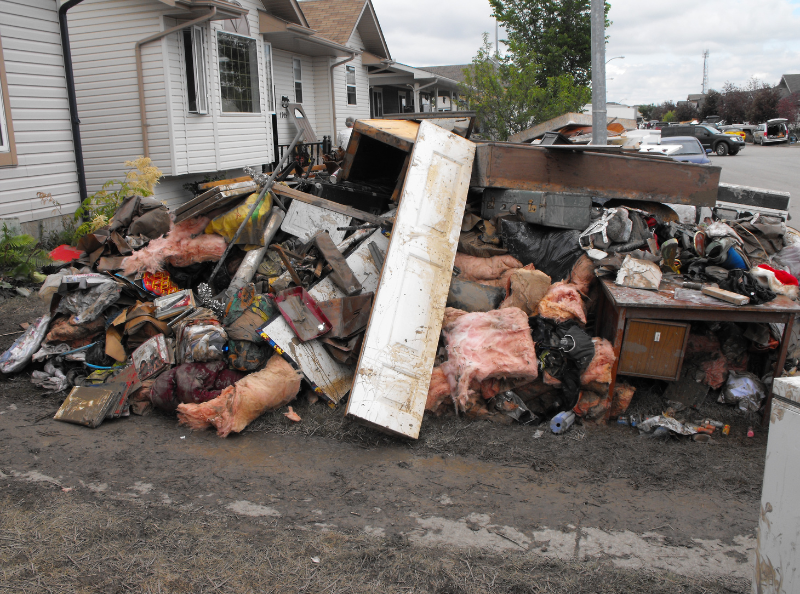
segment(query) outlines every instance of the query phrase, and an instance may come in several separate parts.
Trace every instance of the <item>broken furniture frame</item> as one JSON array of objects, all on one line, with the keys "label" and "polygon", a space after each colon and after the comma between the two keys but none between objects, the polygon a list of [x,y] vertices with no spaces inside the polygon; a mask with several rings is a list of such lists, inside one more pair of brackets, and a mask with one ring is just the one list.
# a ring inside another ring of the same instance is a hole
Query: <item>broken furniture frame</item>
[{"label": "broken furniture frame", "polygon": [[[654,291],[639,290],[615,285],[612,279],[601,278],[602,297],[598,308],[596,333],[611,342],[614,349],[615,361],[612,367],[612,376],[608,394],[614,394],[617,372],[628,319],[691,321],[717,321],[781,323],[785,324],[775,369],[777,377],[784,365],[795,316],[800,315],[800,305],[787,297],[779,295],[772,301],[757,306],[753,305],[736,306],[703,295],[698,291],[698,301],[688,301],[674,298],[673,293],[665,288]],[[769,389],[761,424],[765,424],[769,421],[773,390]]]},{"label": "broken furniture frame", "polygon": [[463,111],[435,112],[422,112],[404,113],[384,114],[381,119],[390,120],[411,120],[415,121],[430,120],[440,120],[469,119],[469,123],[466,131],[463,137],[469,139],[473,130],[477,116],[477,112],[473,110],[467,110]]}]

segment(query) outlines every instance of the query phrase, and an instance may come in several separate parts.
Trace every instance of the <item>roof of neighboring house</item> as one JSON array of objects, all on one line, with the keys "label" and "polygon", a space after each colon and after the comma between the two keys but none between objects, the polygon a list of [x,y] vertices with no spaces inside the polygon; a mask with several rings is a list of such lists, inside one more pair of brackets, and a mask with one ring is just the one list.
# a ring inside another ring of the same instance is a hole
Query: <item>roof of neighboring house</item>
[{"label": "roof of neighboring house", "polygon": [[311,28],[315,29],[320,36],[343,45],[348,43],[353,33],[357,28],[366,50],[383,58],[391,58],[374,9],[370,0],[303,0],[299,4]]},{"label": "roof of neighboring house", "polygon": [[687,97],[687,101],[692,101],[703,100],[706,96],[706,94],[700,93],[696,94],[689,94]]},{"label": "roof of neighboring house", "polygon": [[309,24],[305,17],[296,0],[261,0],[264,6],[270,14],[287,22],[294,23],[302,26],[309,27]]},{"label": "roof of neighboring house", "polygon": [[464,64],[460,65],[427,66],[418,67],[419,69],[439,75],[461,83],[465,82],[465,77],[463,71],[466,68],[471,67],[471,64]]},{"label": "roof of neighboring house", "polygon": [[786,83],[790,93],[800,92],[800,74],[784,74],[782,77],[782,81]]}]

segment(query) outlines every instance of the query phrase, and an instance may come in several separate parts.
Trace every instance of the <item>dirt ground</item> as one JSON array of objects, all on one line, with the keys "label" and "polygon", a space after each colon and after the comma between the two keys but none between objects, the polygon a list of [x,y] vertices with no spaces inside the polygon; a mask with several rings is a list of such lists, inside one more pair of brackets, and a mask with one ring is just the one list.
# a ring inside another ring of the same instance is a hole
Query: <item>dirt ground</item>
[{"label": "dirt ground", "polygon": [[[446,417],[425,419],[420,440],[408,441],[386,436],[343,418],[342,411],[298,401],[296,408],[304,422],[291,426],[280,412],[264,415],[242,434],[219,440],[211,431],[192,433],[161,413],[106,422],[95,430],[51,420],[63,397],[42,394],[24,373],[0,383],[0,592],[433,592],[748,592],[767,435],[757,427],[755,439],[744,437],[754,421],[708,399],[696,415],[731,423],[732,435],[703,445],[684,439],[652,440],[625,426],[577,426],[561,437],[536,428]],[[16,298],[0,302],[0,334],[12,332],[44,311],[39,300]],[[642,384],[631,406],[634,413],[658,413],[663,406],[658,384]],[[0,348],[5,349],[17,335],[0,337]]]}]

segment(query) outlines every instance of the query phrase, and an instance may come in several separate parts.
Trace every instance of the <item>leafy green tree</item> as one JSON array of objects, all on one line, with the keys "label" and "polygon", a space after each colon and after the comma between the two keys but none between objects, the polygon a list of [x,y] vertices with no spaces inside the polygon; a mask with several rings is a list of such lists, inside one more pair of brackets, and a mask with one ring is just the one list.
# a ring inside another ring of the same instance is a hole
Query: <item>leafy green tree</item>
[{"label": "leafy green tree", "polygon": [[719,115],[721,110],[723,97],[718,91],[711,89],[707,94],[700,108],[700,114],[701,121],[706,119],[708,116]]},{"label": "leafy green tree", "polygon": [[[577,86],[587,86],[591,81],[591,0],[490,0],[494,16],[508,34],[507,44],[514,63],[519,65],[530,59],[537,62],[538,66],[535,76],[537,85],[546,88],[549,79],[557,78],[563,75],[570,75]],[[607,19],[609,4],[605,2],[606,28],[611,24]]]},{"label": "leafy green tree", "polygon": [[653,119],[652,116],[653,112],[656,108],[656,104],[647,104],[643,105],[639,105],[638,110],[644,120],[647,121]]},{"label": "leafy green tree", "polygon": [[581,110],[584,105],[591,101],[591,92],[587,87],[576,84],[572,76],[565,74],[546,78],[543,85],[539,83],[541,69],[538,63],[532,60],[517,65],[511,56],[501,57],[494,55],[492,46],[488,39],[488,34],[483,35],[483,44],[470,67],[464,70],[465,80],[460,92],[465,96],[471,109],[476,110],[482,132],[496,140],[506,141],[510,135],[567,112]]},{"label": "leafy green tree", "polygon": [[677,120],[676,112],[673,110],[666,113],[665,113],[661,119],[665,122],[673,122]]}]

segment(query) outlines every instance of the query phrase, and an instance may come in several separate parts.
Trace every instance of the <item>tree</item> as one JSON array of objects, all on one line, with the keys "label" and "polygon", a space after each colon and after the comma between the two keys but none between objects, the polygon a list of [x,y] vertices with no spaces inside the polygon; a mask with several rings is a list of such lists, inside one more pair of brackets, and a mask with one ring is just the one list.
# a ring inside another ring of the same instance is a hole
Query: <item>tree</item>
[{"label": "tree", "polygon": [[695,106],[687,101],[679,103],[674,112],[677,121],[682,122],[690,121],[698,118],[699,112]]},{"label": "tree", "polygon": [[652,119],[663,120],[665,114],[671,111],[674,112],[676,109],[676,105],[671,101],[665,101],[660,105],[655,107],[655,108],[652,112]]},{"label": "tree", "polygon": [[699,114],[701,121],[706,120],[708,116],[716,115],[720,115],[719,113],[721,109],[723,98],[721,94],[717,91],[712,89],[707,94],[700,108],[700,112]]},{"label": "tree", "polygon": [[670,111],[669,111],[662,116],[662,121],[667,122],[672,122],[676,121],[676,113],[674,110]]},{"label": "tree", "polygon": [[749,95],[746,89],[739,88],[734,83],[726,82],[723,88],[722,97],[722,104],[719,115],[728,123],[742,123],[747,119],[746,115],[749,105]]},{"label": "tree", "polygon": [[653,111],[657,108],[655,104],[646,104],[644,105],[639,105],[638,110],[644,120],[647,121],[653,119],[652,116]]},{"label": "tree", "polygon": [[465,96],[471,108],[475,110],[483,132],[494,139],[504,141],[512,134],[526,129],[537,123],[551,119],[566,112],[580,111],[585,104],[591,101],[591,92],[587,87],[577,85],[569,74],[546,78],[544,85],[537,84],[541,68],[535,60],[519,65],[515,64],[510,56],[501,58],[493,54],[493,49],[487,34],[483,35],[483,43],[470,68],[464,69],[465,79],[460,92]]},{"label": "tree", "polygon": [[[507,33],[507,43],[512,60],[518,66],[529,60],[537,61],[536,83],[542,87],[546,87],[549,79],[569,74],[578,86],[588,85],[591,80],[591,0],[490,0],[494,16]],[[606,29],[611,23],[606,19],[610,5],[605,3]]]},{"label": "tree", "polygon": [[781,99],[778,103],[777,108],[778,116],[782,118],[786,118],[790,127],[796,128],[800,117],[800,93],[795,92],[788,96]]},{"label": "tree", "polygon": [[775,88],[765,85],[754,93],[753,99],[747,111],[747,118],[752,123],[762,123],[778,116],[778,111],[777,107],[780,99],[779,91]]}]

